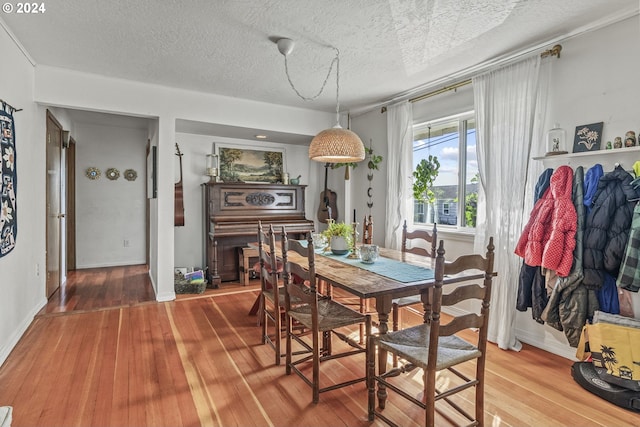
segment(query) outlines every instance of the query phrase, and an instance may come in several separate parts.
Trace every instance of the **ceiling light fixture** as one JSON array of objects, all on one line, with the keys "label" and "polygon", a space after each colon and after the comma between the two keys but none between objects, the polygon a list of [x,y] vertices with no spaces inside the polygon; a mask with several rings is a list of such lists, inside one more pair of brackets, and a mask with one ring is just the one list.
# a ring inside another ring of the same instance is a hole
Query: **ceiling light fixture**
[{"label": "ceiling light fixture", "polygon": [[316,95],[312,97],[306,97],[300,94],[294,85],[290,77],[288,68],[287,59],[288,55],[292,52],[295,44],[292,39],[282,38],[276,41],[279,52],[285,57],[285,70],[289,84],[296,94],[305,101],[315,100],[323,91],[335,63],[336,65],[336,125],[332,128],[323,130],[313,138],[309,147],[309,158],[315,161],[329,163],[341,163],[358,162],[364,160],[365,154],[364,144],[355,132],[342,128],[339,123],[339,50],[332,46],[336,52],[336,56],[332,61],[328,72],[320,89]]},{"label": "ceiling light fixture", "polygon": [[266,139],[268,138],[267,135],[261,134],[255,135],[255,138],[258,139]]}]

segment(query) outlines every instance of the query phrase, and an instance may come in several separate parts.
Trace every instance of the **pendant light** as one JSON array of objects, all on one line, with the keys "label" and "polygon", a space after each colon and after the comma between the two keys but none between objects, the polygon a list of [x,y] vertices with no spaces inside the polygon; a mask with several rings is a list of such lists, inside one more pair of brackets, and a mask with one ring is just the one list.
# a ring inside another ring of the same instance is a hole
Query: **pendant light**
[{"label": "pendant light", "polygon": [[287,57],[292,51],[294,47],[294,42],[290,39],[286,38],[280,38],[277,42],[278,49],[285,59],[285,70],[290,85],[296,94],[305,101],[316,99],[323,91],[334,64],[336,64],[336,125],[332,128],[326,129],[317,134],[312,140],[309,149],[309,158],[315,161],[326,163],[342,163],[359,162],[364,160],[365,154],[364,144],[357,134],[351,130],[342,128],[339,123],[339,49],[332,47],[336,52],[336,56],[332,61],[329,70],[320,90],[314,97],[306,97],[300,94],[294,86],[289,74],[287,62]]}]

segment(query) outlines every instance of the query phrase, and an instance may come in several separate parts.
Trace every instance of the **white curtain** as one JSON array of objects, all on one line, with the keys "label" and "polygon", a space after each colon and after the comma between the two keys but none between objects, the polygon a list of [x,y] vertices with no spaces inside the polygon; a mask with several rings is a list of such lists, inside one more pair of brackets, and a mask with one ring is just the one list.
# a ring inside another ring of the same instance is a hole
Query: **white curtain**
[{"label": "white curtain", "polygon": [[532,185],[530,166],[532,141],[541,141],[544,120],[542,110],[546,103],[546,83],[542,77],[540,57],[536,56],[473,78],[474,97],[477,132],[477,153],[480,182],[475,252],[484,253],[490,236],[494,237],[497,278],[492,291],[491,313],[489,321],[489,339],[503,349],[521,350],[521,344],[515,336],[516,311],[515,307],[519,273],[522,260],[513,253],[530,210],[528,194]]},{"label": "white curtain", "polygon": [[387,136],[388,146],[386,163],[387,167],[386,223],[385,234],[385,247],[399,250],[401,246],[402,228],[403,221],[414,211],[408,202],[412,196],[410,191],[411,181],[413,142],[413,134],[412,129],[413,121],[412,106],[408,101],[387,107]]}]

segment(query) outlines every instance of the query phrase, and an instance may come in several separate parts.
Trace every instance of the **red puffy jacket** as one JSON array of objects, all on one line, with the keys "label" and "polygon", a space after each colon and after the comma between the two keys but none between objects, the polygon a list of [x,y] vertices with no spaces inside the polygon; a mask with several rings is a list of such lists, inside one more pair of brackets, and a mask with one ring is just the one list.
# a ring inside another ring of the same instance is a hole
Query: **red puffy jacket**
[{"label": "red puffy jacket", "polygon": [[516,247],[515,252],[518,256],[522,257],[527,265],[534,266],[540,266],[557,272],[558,276],[565,277],[569,274],[573,261],[573,251],[576,244],[575,237],[577,222],[577,215],[572,199],[573,170],[568,166],[560,166],[551,177],[549,187],[541,199],[535,205],[531,213],[529,221],[524,229]]}]

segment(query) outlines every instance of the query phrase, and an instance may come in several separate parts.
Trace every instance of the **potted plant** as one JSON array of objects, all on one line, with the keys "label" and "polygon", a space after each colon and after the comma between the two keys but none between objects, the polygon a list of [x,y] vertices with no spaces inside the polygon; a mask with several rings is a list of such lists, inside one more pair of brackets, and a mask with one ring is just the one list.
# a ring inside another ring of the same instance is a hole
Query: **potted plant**
[{"label": "potted plant", "polygon": [[[367,166],[371,171],[380,169],[378,167],[379,163],[383,160],[382,156],[374,154],[372,147],[366,148],[365,146],[365,151],[368,157]],[[348,163],[335,163],[331,165],[331,168],[334,169],[344,166],[346,167],[345,172],[345,180],[350,180],[349,167],[355,169],[359,164],[354,162],[350,162]]]},{"label": "potted plant", "polygon": [[351,247],[352,243],[353,226],[351,224],[347,224],[343,222],[337,222],[331,218],[328,222],[328,228],[321,233],[329,242],[331,249],[334,254],[341,255],[348,253]]}]

